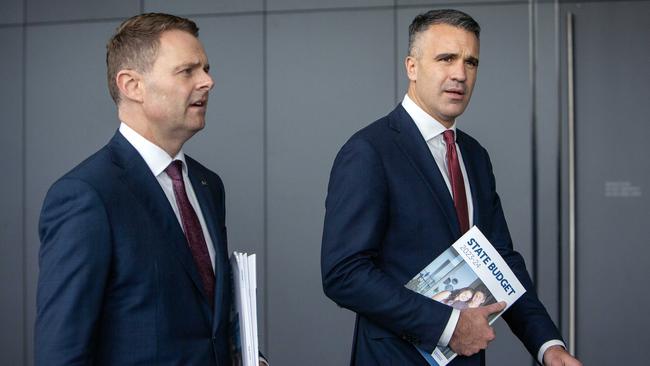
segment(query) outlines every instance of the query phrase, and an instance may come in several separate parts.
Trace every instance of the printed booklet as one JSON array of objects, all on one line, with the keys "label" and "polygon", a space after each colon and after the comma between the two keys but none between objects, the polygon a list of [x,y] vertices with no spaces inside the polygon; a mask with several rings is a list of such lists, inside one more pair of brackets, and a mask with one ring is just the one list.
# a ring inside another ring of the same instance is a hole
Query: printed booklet
[{"label": "printed booklet", "polygon": [[[427,266],[404,286],[422,295],[460,310],[487,305],[504,300],[508,308],[526,291],[504,260],[476,226],[474,226],[450,247]],[[448,347],[437,347],[432,354],[417,348],[431,366],[445,366],[457,355]],[[504,311],[490,315],[488,320],[491,325]]]}]

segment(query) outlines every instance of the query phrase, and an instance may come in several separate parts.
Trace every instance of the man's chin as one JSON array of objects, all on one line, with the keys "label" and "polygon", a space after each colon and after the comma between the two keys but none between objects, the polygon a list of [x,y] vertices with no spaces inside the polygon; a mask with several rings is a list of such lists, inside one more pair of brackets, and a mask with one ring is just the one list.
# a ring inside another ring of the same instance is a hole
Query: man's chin
[{"label": "man's chin", "polygon": [[200,119],[188,121],[188,130],[192,131],[192,133],[195,133],[201,130],[205,127],[205,119],[203,118],[201,119]]},{"label": "man's chin", "polygon": [[454,105],[449,108],[445,111],[446,116],[450,118],[448,119],[454,120],[463,113],[464,113],[465,109],[465,105],[459,105],[461,104],[457,105]]}]

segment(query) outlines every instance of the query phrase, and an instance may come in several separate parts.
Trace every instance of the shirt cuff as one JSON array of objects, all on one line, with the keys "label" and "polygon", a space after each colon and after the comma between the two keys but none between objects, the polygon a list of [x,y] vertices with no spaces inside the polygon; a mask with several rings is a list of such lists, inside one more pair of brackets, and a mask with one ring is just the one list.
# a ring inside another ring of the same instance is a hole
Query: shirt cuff
[{"label": "shirt cuff", "polygon": [[260,363],[266,366],[269,366],[268,362],[267,361],[267,360],[260,356],[259,359],[259,363]]},{"label": "shirt cuff", "polygon": [[560,340],[555,339],[557,340],[551,340],[544,343],[540,348],[537,355],[537,359],[539,363],[539,364],[543,365],[543,357],[546,350],[552,346],[559,345],[566,349],[566,347],[564,343]]},{"label": "shirt cuff", "polygon": [[438,346],[442,347],[446,347],[449,343],[454,332],[456,326],[458,322],[460,314],[460,310],[456,309],[453,309],[451,315],[445,328],[438,342]]}]

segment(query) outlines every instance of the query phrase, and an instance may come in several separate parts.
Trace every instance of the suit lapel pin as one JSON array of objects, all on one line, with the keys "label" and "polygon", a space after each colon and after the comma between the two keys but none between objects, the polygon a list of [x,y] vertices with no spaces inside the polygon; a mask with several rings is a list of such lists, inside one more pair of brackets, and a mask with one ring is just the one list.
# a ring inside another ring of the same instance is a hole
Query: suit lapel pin
[{"label": "suit lapel pin", "polygon": [[208,184],[206,180],[205,179],[201,179],[201,183],[203,186],[207,186]]}]

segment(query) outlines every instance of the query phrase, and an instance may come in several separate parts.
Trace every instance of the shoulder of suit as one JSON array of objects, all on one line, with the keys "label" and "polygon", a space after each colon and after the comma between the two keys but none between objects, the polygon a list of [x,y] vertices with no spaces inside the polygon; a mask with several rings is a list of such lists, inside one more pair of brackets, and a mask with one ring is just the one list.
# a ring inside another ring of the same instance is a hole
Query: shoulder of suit
[{"label": "shoulder of suit", "polygon": [[116,185],[114,183],[118,178],[118,171],[113,163],[107,147],[104,147],[81,162],[54,182],[48,191],[53,190],[56,186],[60,190],[78,189],[81,187],[89,188],[104,198],[110,196]]},{"label": "shoulder of suit", "polygon": [[116,174],[110,153],[106,145],[104,147],[93,154],[81,162],[65,174],[61,178],[80,179],[92,184],[95,181],[106,181]]},{"label": "shoulder of suit", "polygon": [[359,130],[350,137],[349,142],[359,139],[365,140],[372,145],[380,144],[389,141],[394,131],[389,127],[390,123],[390,119],[395,117],[392,116],[394,112],[390,114],[382,117]]}]

